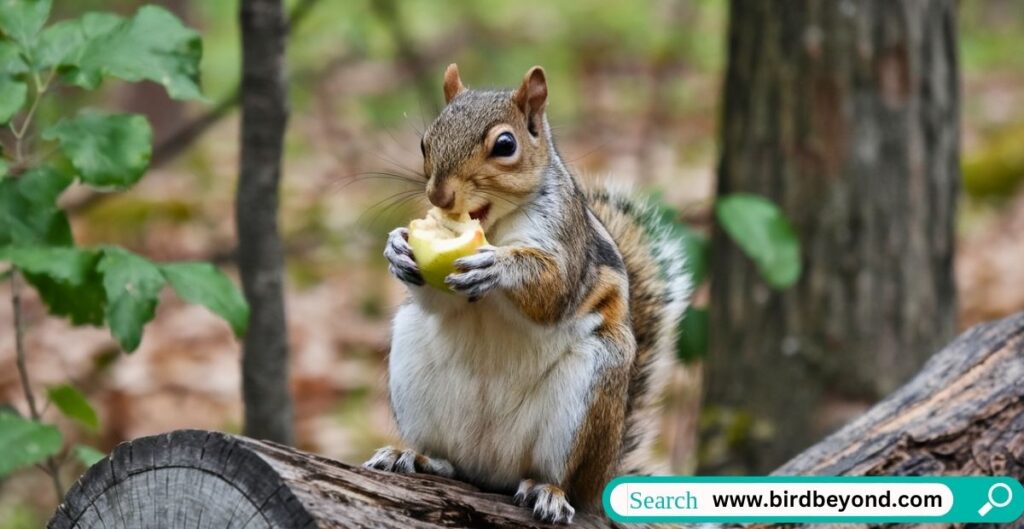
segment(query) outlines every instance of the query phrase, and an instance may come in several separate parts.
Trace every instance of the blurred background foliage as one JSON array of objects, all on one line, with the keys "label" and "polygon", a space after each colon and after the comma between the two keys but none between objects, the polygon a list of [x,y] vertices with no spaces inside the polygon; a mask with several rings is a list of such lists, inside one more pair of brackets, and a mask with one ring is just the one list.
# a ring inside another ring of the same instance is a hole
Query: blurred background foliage
[{"label": "blurred background foliage", "polygon": [[[698,230],[707,230],[712,213],[719,93],[724,69],[727,4],[722,1],[657,0],[642,2],[520,0],[516,2],[397,0],[295,0],[288,7],[302,14],[291,37],[288,60],[292,110],[286,153],[281,218],[288,263],[288,305],[298,446],[348,461],[357,461],[395,435],[382,394],[388,319],[402,294],[379,257],[384,233],[418,215],[426,204],[412,189],[379,173],[411,174],[419,167],[418,135],[441,103],[440,80],[445,64],[457,62],[469,86],[512,86],[533,63],[549,71],[551,119],[564,155],[584,178],[611,176],[658,192]],[[67,88],[40,109],[43,121],[52,121],[65,105],[89,105],[145,113],[153,124],[157,149],[198,120],[209,126],[177,156],[160,163],[132,192],[107,196],[72,188],[64,197],[78,241],[119,243],[152,259],[208,259],[230,266],[235,242],[231,211],[237,168],[238,115],[232,102],[239,81],[238,1],[164,0],[158,1],[203,34],[202,75],[207,103],[174,103],[153,86],[109,82],[95,94]],[[957,273],[962,326],[1024,309],[1024,189],[1024,5],[1015,0],[963,0],[960,4],[964,193],[960,210]],[[238,346],[226,324],[203,311],[168,298],[161,304],[137,354],[111,362],[118,350],[103,330],[74,329],[48,316],[38,299],[27,299],[28,344],[39,385],[73,381],[98,406],[101,428],[97,433],[62,424],[84,442],[106,450],[126,439],[183,426],[239,431]],[[665,447],[679,468],[692,468],[700,367],[680,368],[675,375],[676,394],[665,417]],[[41,527],[54,505],[44,478],[28,471],[0,482],[0,528]],[[71,17],[94,8],[130,14],[142,3],[135,0],[55,0],[54,19]],[[0,402],[20,402],[16,375],[0,368]],[[12,338],[0,332],[0,367],[14,362]],[[0,321],[10,321],[10,307],[2,304]],[[706,292],[698,292],[697,305],[706,304]],[[738,418],[737,428],[757,430]]]}]

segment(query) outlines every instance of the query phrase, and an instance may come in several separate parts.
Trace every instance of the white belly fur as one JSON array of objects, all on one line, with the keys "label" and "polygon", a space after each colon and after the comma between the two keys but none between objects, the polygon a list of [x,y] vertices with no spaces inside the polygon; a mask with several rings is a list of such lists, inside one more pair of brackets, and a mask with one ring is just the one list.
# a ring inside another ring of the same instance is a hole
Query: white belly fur
[{"label": "white belly fur", "polygon": [[404,305],[395,316],[389,366],[390,393],[400,431],[407,444],[425,454],[449,460],[460,474],[481,485],[495,489],[513,489],[522,477],[550,483],[561,483],[577,429],[583,419],[595,368],[594,356],[586,353],[592,321],[547,327],[537,325],[520,315],[500,293],[493,293],[476,303],[453,299],[452,310],[428,312],[415,303]]}]

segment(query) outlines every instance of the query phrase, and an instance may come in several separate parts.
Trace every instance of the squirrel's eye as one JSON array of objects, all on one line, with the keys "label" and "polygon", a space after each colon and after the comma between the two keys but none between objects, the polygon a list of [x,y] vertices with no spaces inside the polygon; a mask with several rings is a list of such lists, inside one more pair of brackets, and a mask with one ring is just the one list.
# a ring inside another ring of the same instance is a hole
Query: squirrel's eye
[{"label": "squirrel's eye", "polygon": [[517,146],[515,138],[511,132],[504,132],[497,137],[492,148],[490,155],[493,157],[508,157],[515,154]]},{"label": "squirrel's eye", "polygon": [[420,147],[421,149],[421,154],[422,154],[424,158],[426,154],[425,141],[426,140],[421,139]]}]

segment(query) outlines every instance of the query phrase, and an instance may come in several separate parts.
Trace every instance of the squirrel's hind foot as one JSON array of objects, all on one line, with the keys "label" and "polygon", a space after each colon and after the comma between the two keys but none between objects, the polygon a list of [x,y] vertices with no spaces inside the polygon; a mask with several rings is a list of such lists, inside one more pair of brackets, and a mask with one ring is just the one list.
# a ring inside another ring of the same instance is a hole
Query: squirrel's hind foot
[{"label": "squirrel's hind foot", "polygon": [[377,450],[372,457],[362,465],[366,468],[405,474],[417,473],[428,474],[449,478],[454,477],[454,469],[450,462],[442,459],[428,457],[411,449],[400,450],[387,446]]},{"label": "squirrel's hind foot", "polygon": [[543,522],[568,524],[572,522],[575,510],[567,500],[565,492],[555,485],[547,484],[539,484],[530,479],[522,479],[513,500],[516,505],[531,508],[535,518]]}]

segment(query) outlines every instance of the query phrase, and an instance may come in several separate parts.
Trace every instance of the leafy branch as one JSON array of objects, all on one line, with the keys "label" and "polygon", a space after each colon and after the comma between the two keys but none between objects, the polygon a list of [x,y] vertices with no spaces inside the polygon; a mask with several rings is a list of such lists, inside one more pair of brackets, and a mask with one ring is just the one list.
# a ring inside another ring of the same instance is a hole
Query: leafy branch
[{"label": "leafy branch", "polygon": [[[0,157],[0,260],[9,263],[18,372],[30,417],[0,410],[0,477],[19,468],[39,464],[51,477],[58,497],[64,495],[59,473],[63,437],[55,427],[45,423],[29,377],[22,300],[22,279],[34,288],[53,315],[68,318],[74,325],[106,325],[123,350],[131,353],[140,345],[144,326],[154,318],[161,291],[168,285],[188,302],[200,304],[225,319],[238,337],[245,333],[249,309],[234,283],[208,262],[154,263],[123,248],[114,246],[76,247],[66,212],[57,207],[57,199],[73,181],[103,191],[128,189],[144,175],[152,158],[152,133],[148,121],[142,115],[106,113],[87,109],[40,127],[35,122],[40,104],[55,83],[94,91],[108,77],[130,82],[147,80],[161,84],[172,98],[202,100],[198,79],[202,45],[199,35],[161,7],[143,6],[130,18],[96,11],[46,26],[52,0],[0,0],[0,126],[7,125],[13,137],[13,152]],[[99,429],[98,415],[81,392],[67,384],[48,388],[47,397],[61,414],[91,430]],[[78,445],[71,453],[86,465],[96,460],[97,451]]]}]

